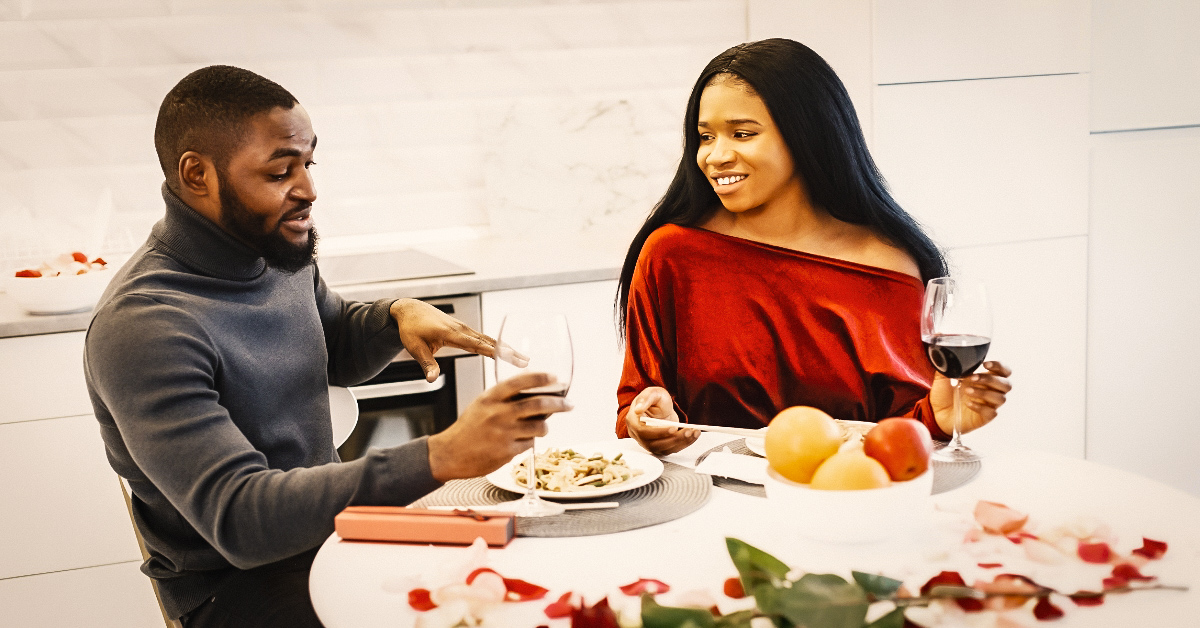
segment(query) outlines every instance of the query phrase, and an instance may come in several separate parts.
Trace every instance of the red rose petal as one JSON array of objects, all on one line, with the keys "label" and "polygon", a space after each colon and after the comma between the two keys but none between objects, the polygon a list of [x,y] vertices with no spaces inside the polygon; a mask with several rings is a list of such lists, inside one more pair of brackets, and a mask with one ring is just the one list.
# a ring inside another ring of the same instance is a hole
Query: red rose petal
[{"label": "red rose petal", "polygon": [[974,513],[975,519],[985,531],[994,534],[1010,535],[1017,532],[1024,526],[1028,519],[1028,515],[1019,512],[1003,504],[981,500],[977,503]]},{"label": "red rose petal", "polygon": [[1080,541],[1078,545],[1078,554],[1083,561],[1091,563],[1103,564],[1112,561],[1113,553],[1108,544],[1103,542],[1091,543]]},{"label": "red rose petal", "polygon": [[[966,586],[965,582],[959,573],[954,571],[943,571],[933,577],[922,586],[920,590],[921,595],[928,595],[931,590],[937,586]],[[966,612],[975,612],[982,611],[984,607],[982,600],[967,598],[955,598],[955,602]]]},{"label": "red rose petal", "polygon": [[547,617],[554,619],[568,617],[571,615],[574,608],[570,601],[573,594],[572,592],[566,592],[557,601],[550,604],[543,610]]},{"label": "red rose petal", "polygon": [[1167,550],[1167,543],[1153,540],[1143,537],[1143,547],[1133,550],[1132,554],[1136,554],[1152,560],[1161,557]]},{"label": "red rose petal", "polygon": [[1002,574],[995,577],[992,582],[976,581],[973,588],[995,596],[999,593],[1000,597],[991,597],[985,600],[985,605],[990,608],[1000,610],[1019,607],[1025,604],[1031,596],[1038,594],[1041,588],[1027,578],[1011,574]]},{"label": "red rose petal", "polygon": [[1105,590],[1108,590],[1122,588],[1128,585],[1128,581],[1124,578],[1116,577],[1109,577],[1103,579],[1102,583]]},{"label": "red rose petal", "polygon": [[954,586],[966,586],[965,582],[959,573],[954,571],[943,571],[934,576],[920,588],[920,594],[924,596],[929,594],[933,587],[945,585]]},{"label": "red rose petal", "polygon": [[431,593],[428,589],[419,588],[409,591],[408,596],[408,603],[413,609],[422,612],[430,610],[438,606],[431,600]]},{"label": "red rose petal", "polygon": [[603,598],[593,606],[589,607],[584,604],[578,609],[573,609],[571,615],[571,628],[620,628],[614,612],[608,604],[607,598]]},{"label": "red rose petal", "polygon": [[494,570],[490,568],[485,567],[481,567],[476,569],[469,574],[466,579],[466,584],[471,585],[477,577],[479,575],[486,572],[494,574],[503,578],[499,573]]},{"label": "red rose petal", "polygon": [[1134,580],[1145,581],[1154,580],[1155,576],[1145,576],[1133,565],[1126,563],[1122,563],[1115,566],[1112,571],[1112,577],[1119,578],[1128,581]]},{"label": "red rose petal", "polygon": [[103,258],[99,257],[97,257],[90,263],[94,264],[107,265],[107,263]]},{"label": "red rose petal", "polygon": [[731,598],[738,599],[746,597],[746,594],[743,586],[739,578],[731,577],[724,582],[723,591],[725,595]]},{"label": "red rose petal", "polygon": [[1048,596],[1044,597],[1040,597],[1033,610],[1034,616],[1039,620],[1043,621],[1061,618],[1065,614],[1062,610],[1051,602]]},{"label": "red rose petal", "polygon": [[466,584],[471,585],[480,573],[490,572],[502,578],[506,588],[506,594],[505,599],[509,601],[528,601],[541,599],[547,594],[549,590],[541,586],[518,579],[506,578],[494,570],[486,567],[481,567],[471,572],[466,579]]},{"label": "red rose petal", "polygon": [[1104,593],[1100,593],[1088,591],[1079,591],[1069,596],[1077,606],[1096,606],[1101,605],[1104,601]]},{"label": "red rose petal", "polygon": [[670,586],[658,580],[642,578],[633,583],[619,587],[622,592],[627,595],[640,595],[643,593],[657,594],[669,592]]},{"label": "red rose petal", "polygon": [[989,569],[998,568],[1003,566],[1002,563],[976,563],[980,568]]},{"label": "red rose petal", "polygon": [[88,263],[88,258],[83,253],[79,252],[72,252],[71,255],[72,259],[76,262],[84,264]]},{"label": "red rose petal", "polygon": [[506,600],[517,601],[529,601],[543,599],[548,592],[548,589],[519,579],[503,578],[504,583],[507,589]]}]

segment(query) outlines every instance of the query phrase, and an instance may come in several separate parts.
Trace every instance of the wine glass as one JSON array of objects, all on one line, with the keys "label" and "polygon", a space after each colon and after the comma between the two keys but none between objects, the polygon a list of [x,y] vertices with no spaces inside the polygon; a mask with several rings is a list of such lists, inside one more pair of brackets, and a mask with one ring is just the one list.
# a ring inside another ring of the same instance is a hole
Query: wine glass
[{"label": "wine glass", "polygon": [[961,378],[969,376],[982,364],[990,346],[992,331],[992,317],[985,288],[981,283],[957,278],[942,277],[930,280],[926,288],[921,323],[921,337],[929,358],[935,370],[951,379],[954,392],[953,410],[954,416],[952,438],[946,446],[934,452],[933,457],[939,461],[964,462],[979,460],[979,454],[962,444],[960,431],[962,412]]},{"label": "wine glass", "polygon": [[[570,333],[566,316],[554,313],[515,313],[504,316],[497,338],[498,353],[495,365],[497,383],[526,372],[545,372],[555,376],[558,380],[549,385],[520,391],[512,399],[543,395],[566,396],[573,377],[573,353]],[[538,517],[560,514],[566,510],[561,505],[541,499],[536,491],[536,438],[529,450],[526,478],[527,489],[524,498],[505,504],[519,517]],[[508,359],[514,354],[527,359]],[[529,419],[546,419],[547,414]]]}]

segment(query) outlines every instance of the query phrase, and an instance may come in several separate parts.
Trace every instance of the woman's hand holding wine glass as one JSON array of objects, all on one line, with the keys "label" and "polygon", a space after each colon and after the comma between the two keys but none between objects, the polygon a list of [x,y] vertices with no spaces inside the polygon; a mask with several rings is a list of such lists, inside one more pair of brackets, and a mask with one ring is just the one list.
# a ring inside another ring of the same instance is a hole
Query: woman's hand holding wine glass
[{"label": "woman's hand holding wine glass", "polygon": [[[991,422],[997,415],[998,408],[1006,402],[1006,394],[1012,388],[1007,378],[1011,375],[1012,371],[999,361],[984,361],[983,368],[987,371],[978,373],[962,378],[963,410],[959,429],[961,433],[969,433]],[[951,433],[953,428],[954,394],[953,380],[939,373],[935,373],[931,394],[931,405],[939,424],[946,433]]]},{"label": "woman's hand holding wine glass", "polygon": [[982,365],[991,343],[992,325],[991,312],[986,291],[982,284],[949,277],[930,279],[926,290],[921,325],[921,336],[931,363],[937,372],[931,392],[931,403],[939,426],[952,437],[948,445],[935,453],[935,458],[947,461],[970,461],[978,459],[978,454],[961,443],[960,435],[984,425],[996,416],[996,409],[1005,402],[1005,395],[1011,388],[1006,379],[1012,372],[997,362],[988,362],[986,373],[975,374],[976,369]]}]

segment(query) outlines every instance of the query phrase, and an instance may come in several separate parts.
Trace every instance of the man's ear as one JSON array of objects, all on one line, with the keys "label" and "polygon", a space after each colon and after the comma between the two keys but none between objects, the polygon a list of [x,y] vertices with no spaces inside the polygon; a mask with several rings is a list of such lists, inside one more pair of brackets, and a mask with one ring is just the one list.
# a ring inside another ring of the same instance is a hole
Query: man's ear
[{"label": "man's ear", "polygon": [[219,192],[215,166],[210,158],[194,151],[187,151],[181,155],[178,165],[178,175],[182,192],[189,195],[200,198],[216,198]]}]

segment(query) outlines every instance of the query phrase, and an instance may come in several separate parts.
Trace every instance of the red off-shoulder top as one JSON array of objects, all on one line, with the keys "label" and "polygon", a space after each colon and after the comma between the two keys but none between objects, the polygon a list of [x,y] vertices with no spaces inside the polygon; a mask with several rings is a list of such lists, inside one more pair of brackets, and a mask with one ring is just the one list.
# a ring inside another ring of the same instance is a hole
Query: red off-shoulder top
[{"label": "red off-shoulder top", "polygon": [[937,439],[949,439],[935,422],[927,394],[934,374],[920,341],[919,323],[924,287],[921,281],[903,273],[769,245],[695,228],[667,224],[651,234],[641,251],[631,283],[627,314],[626,354],[618,395],[617,436],[628,436],[624,418],[634,397],[647,386],[661,386],[671,393],[682,422],[752,428],[764,427],[781,409],[798,405],[814,406],[839,419],[875,422],[896,415],[920,419]]}]

